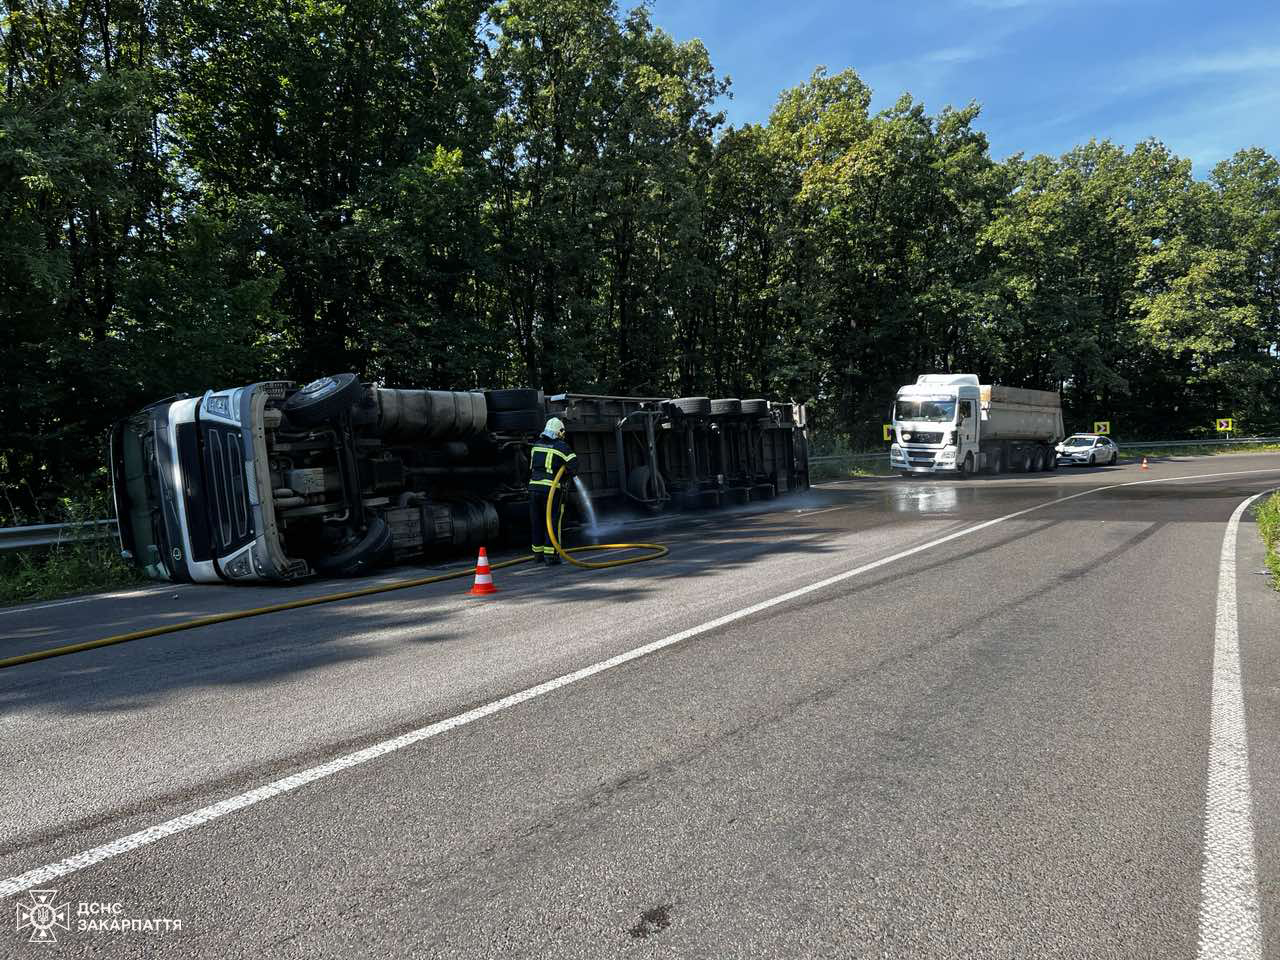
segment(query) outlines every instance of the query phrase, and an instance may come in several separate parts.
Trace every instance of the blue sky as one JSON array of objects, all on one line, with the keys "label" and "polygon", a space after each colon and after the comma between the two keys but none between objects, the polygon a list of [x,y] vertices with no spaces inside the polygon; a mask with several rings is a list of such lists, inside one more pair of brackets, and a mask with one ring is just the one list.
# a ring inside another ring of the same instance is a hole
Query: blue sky
[{"label": "blue sky", "polygon": [[984,109],[977,125],[986,132],[997,160],[1016,152],[1058,154],[1095,136],[1128,145],[1152,135],[1193,161],[1197,175],[1205,175],[1216,162],[1249,145],[1280,152],[1280,1],[1224,0],[1220,3],[1185,0],[908,0],[841,3],[836,0],[652,0],[652,22],[678,39],[701,38],[719,74],[732,77],[733,98],[723,105],[730,123],[765,122],[779,91],[804,81],[818,64],[834,72],[852,66],[875,92],[875,108],[888,106],[907,90],[931,111],[976,100]]}]

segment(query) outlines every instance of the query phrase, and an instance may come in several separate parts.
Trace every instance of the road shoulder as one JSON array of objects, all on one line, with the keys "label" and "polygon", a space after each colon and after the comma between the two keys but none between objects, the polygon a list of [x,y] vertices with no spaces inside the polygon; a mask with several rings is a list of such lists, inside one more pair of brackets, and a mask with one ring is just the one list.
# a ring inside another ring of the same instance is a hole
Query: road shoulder
[{"label": "road shoulder", "polygon": [[1250,511],[1241,524],[1237,558],[1237,588],[1242,675],[1253,793],[1256,849],[1264,956],[1280,955],[1280,592],[1273,588],[1265,563],[1265,551]]}]

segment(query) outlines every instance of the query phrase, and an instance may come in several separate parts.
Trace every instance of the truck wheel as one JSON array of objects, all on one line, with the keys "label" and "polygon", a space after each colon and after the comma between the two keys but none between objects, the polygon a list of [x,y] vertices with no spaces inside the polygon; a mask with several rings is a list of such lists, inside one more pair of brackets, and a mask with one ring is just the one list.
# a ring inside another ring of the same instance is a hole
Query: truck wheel
[{"label": "truck wheel", "polygon": [[389,527],[380,517],[373,517],[364,535],[354,544],[331,556],[318,559],[314,564],[317,570],[333,576],[354,577],[366,573],[381,563],[392,549],[392,537]]},{"label": "truck wheel", "polygon": [[1031,452],[1024,452],[1021,457],[1019,468],[1022,473],[1030,473],[1032,470],[1033,460]]},{"label": "truck wheel", "polygon": [[1051,448],[1046,451],[1046,461],[1045,470],[1048,472],[1054,472],[1058,469],[1057,454],[1056,450]]},{"label": "truck wheel", "polygon": [[543,411],[543,402],[541,391],[522,388],[516,389],[491,390],[485,392],[486,403],[490,413],[532,410]]},{"label": "truck wheel", "polygon": [[713,415],[737,415],[742,413],[742,402],[738,399],[729,399],[715,399],[710,401],[710,413]]},{"label": "truck wheel", "polygon": [[974,469],[973,453],[968,453],[965,457],[961,469],[961,475],[966,478],[972,476]]},{"label": "truck wheel", "polygon": [[999,475],[1003,473],[1005,465],[1004,458],[1004,450],[998,450],[992,455],[991,470],[992,475]]},{"label": "truck wheel", "polygon": [[706,397],[683,397],[669,401],[670,406],[680,413],[689,416],[709,416],[712,411],[712,401]]},{"label": "truck wheel", "polygon": [[749,399],[741,401],[741,412],[745,415],[762,417],[768,415],[768,401],[761,399]]},{"label": "truck wheel", "polygon": [[316,425],[341,413],[355,403],[361,392],[361,385],[355,373],[343,373],[317,379],[307,384],[291,396],[283,405],[283,411],[292,425],[305,427]]},{"label": "truck wheel", "polygon": [[488,427],[495,432],[506,433],[538,434],[546,424],[541,409],[533,410],[524,410],[504,411],[491,414],[488,419]]}]

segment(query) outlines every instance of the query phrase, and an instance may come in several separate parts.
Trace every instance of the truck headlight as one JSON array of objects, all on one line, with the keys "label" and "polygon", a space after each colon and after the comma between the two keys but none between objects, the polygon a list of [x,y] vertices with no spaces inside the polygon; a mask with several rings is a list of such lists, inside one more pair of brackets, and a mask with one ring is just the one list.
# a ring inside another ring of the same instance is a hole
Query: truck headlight
[{"label": "truck headlight", "polygon": [[956,449],[953,447],[946,447],[941,452],[938,459],[942,461],[954,461],[956,457]]},{"label": "truck headlight", "polygon": [[896,443],[891,444],[891,457],[901,457],[902,453],[900,446]]}]

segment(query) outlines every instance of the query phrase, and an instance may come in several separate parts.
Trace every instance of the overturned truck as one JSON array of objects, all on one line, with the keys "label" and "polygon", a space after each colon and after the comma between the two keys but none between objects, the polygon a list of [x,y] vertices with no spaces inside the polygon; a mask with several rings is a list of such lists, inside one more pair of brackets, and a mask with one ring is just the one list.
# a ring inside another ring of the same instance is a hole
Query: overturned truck
[{"label": "overturned truck", "polygon": [[768,499],[809,485],[804,406],[756,399],[652,398],[563,394],[547,397],[539,390],[448,391],[388,388],[363,382],[350,373],[320,378],[299,388],[289,381],[274,381],[158,401],[113,426],[109,455],[122,554],[152,578],[188,582],[290,581],[314,575],[353,576],[383,563],[441,556],[486,544],[527,542],[529,447],[550,415],[561,417],[578,458],[580,479],[603,513],[704,509]]}]

